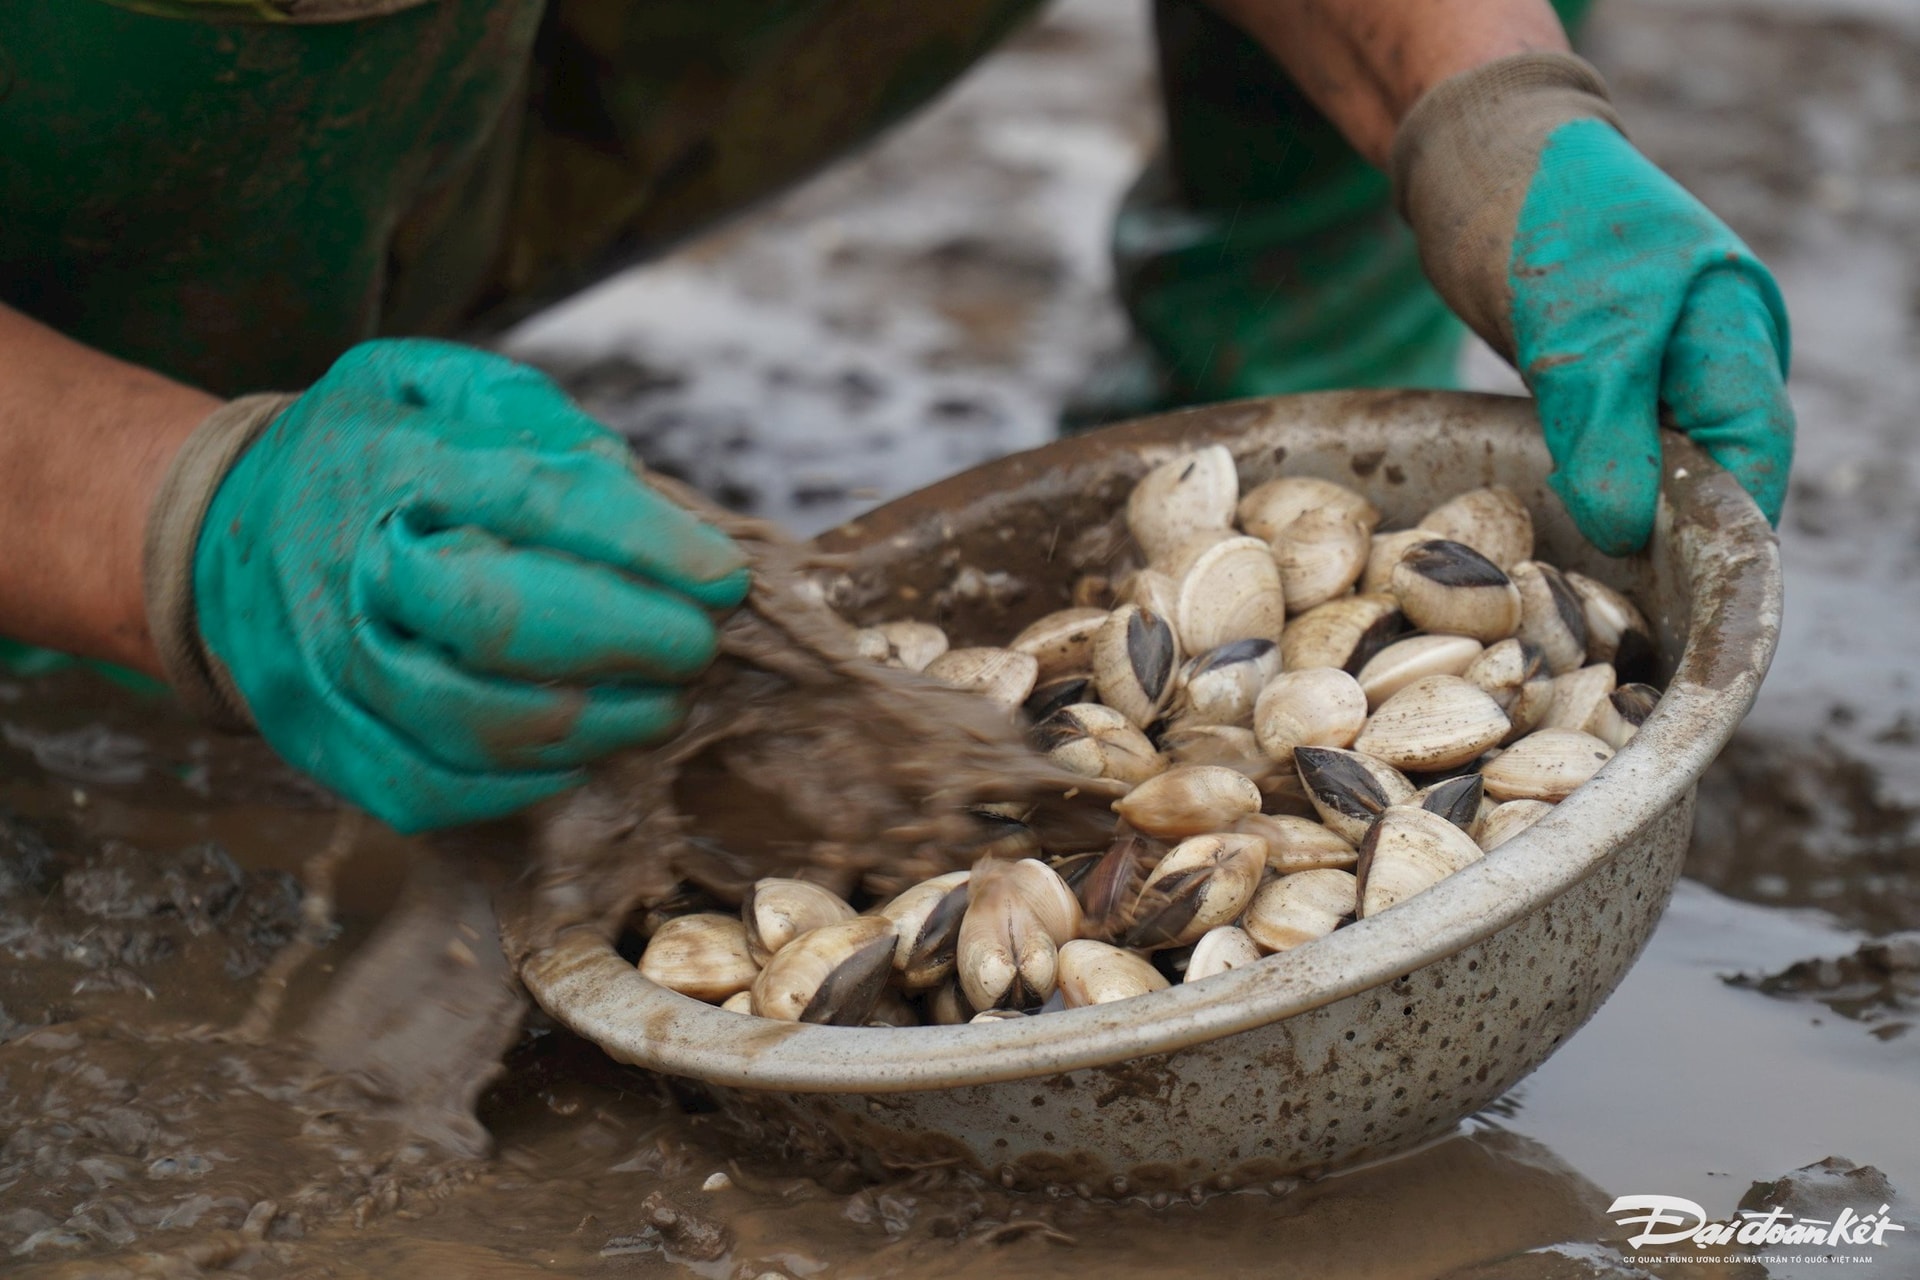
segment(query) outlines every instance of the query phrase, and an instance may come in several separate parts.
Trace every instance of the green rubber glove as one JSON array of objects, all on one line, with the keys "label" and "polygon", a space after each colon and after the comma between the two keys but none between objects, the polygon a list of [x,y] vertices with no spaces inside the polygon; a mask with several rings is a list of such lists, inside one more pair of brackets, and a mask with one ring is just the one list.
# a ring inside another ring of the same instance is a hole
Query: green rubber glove
[{"label": "green rubber glove", "polygon": [[1769,519],[1778,522],[1792,456],[1794,417],[1785,389],[1789,352],[1788,317],[1773,277],[1729,228],[1636,150],[1618,128],[1597,73],[1571,56],[1534,54],[1505,59],[1438,85],[1408,114],[1394,145],[1395,184],[1433,282],[1464,319],[1514,362],[1537,399],[1545,439],[1557,465],[1551,481],[1583,533],[1603,551],[1619,556],[1641,549],[1652,532],[1660,476],[1660,426],[1692,435],[1750,491]]},{"label": "green rubber glove", "polygon": [[148,611],[173,683],[204,708],[251,721],[285,759],[401,831],[499,817],[578,783],[584,761],[669,734],[682,716],[680,686],[712,660],[717,640],[707,611],[738,605],[749,585],[744,556],[730,540],[646,487],[623,441],[582,413],[544,375],[509,360],[453,344],[408,339],[356,346],[301,397],[240,400],[208,420],[172,467],[148,534]]}]

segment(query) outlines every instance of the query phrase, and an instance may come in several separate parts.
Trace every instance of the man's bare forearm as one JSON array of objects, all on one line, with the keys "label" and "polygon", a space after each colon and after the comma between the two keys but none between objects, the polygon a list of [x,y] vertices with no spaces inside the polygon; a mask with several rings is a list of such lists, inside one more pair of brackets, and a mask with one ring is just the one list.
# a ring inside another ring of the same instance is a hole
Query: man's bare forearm
[{"label": "man's bare forearm", "polygon": [[1548,0],[1208,0],[1211,5],[1258,40],[1364,156],[1376,164],[1384,164],[1399,121],[1425,91],[1446,78],[1503,57],[1524,52],[1568,50],[1567,36]]},{"label": "man's bare forearm", "polygon": [[146,517],[169,463],[189,432],[220,403],[216,398],[76,343],[4,306],[0,306],[0,545],[0,635],[160,675],[145,615],[141,565]]}]

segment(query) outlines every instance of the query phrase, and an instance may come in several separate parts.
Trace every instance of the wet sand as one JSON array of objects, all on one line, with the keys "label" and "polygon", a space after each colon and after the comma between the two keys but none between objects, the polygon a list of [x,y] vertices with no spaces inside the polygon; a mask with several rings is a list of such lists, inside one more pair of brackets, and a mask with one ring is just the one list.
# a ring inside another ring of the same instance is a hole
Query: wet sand
[{"label": "wet sand", "polygon": [[[938,1166],[876,1184],[854,1169],[799,1166],[758,1148],[685,1090],[625,1069],[535,1016],[480,1108],[496,1149],[481,1161],[439,1155],[285,1049],[227,1037],[298,918],[290,873],[327,839],[334,820],[324,800],[256,745],[205,735],[166,706],[80,674],[0,685],[0,946],[0,1271],[28,1276],[423,1275],[981,1276],[1058,1274],[1433,1277],[1759,1276],[1742,1262],[1623,1270],[1610,1197],[1657,1191],[1727,1215],[1755,1183],[1835,1155],[1880,1170],[1897,1191],[1909,1238],[1855,1275],[1920,1275],[1920,978],[1856,966],[1790,969],[1920,924],[1920,769],[1911,639],[1920,629],[1912,407],[1920,398],[1913,245],[1920,242],[1920,30],[1896,4],[1635,0],[1603,7],[1592,41],[1641,143],[1722,210],[1778,268],[1794,313],[1801,458],[1783,537],[1790,606],[1779,660],[1750,724],[1704,784],[1690,873],[1644,957],[1595,1020],[1503,1101],[1428,1150],[1307,1186],[1156,1205],[1013,1195]],[[732,501],[809,532],[967,463],[1040,441],[1060,404],[1123,340],[1101,262],[1105,212],[1152,136],[1138,15],[1102,1],[1066,6],[899,137],[675,261],[638,272],[521,334],[520,349],[571,369],[574,386],[649,454]],[[393,899],[416,848],[390,835],[369,840],[341,878],[341,931],[296,981],[284,1026],[299,1017]]]}]

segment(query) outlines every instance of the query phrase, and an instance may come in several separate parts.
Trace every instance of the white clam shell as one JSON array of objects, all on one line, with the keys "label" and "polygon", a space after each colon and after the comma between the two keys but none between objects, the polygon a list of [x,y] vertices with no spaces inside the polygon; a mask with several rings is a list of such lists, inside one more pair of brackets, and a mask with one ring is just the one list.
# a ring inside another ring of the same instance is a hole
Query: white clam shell
[{"label": "white clam shell", "polygon": [[1177,700],[1178,720],[1193,724],[1250,726],[1258,695],[1281,669],[1280,650],[1271,640],[1249,639],[1225,644],[1191,658],[1182,672],[1181,691]]},{"label": "white clam shell", "polygon": [[1388,808],[1409,799],[1416,790],[1410,781],[1392,766],[1356,751],[1316,747],[1302,747],[1295,749],[1294,762],[1313,807],[1330,829],[1357,846],[1377,818]]},{"label": "white clam shell", "polygon": [[947,651],[928,664],[924,672],[928,676],[981,695],[1010,709],[1019,706],[1032,691],[1037,679],[1038,664],[1032,655],[996,647],[972,647]]},{"label": "white clam shell", "polygon": [[1177,947],[1193,942],[1208,930],[1239,917],[1259,885],[1265,866],[1265,841],[1253,835],[1215,834],[1192,837],[1175,846],[1156,864],[1148,876],[1122,941],[1129,947],[1154,948]]},{"label": "white clam shell", "polygon": [[1367,699],[1355,677],[1333,667],[1281,672],[1262,691],[1253,712],[1254,732],[1261,748],[1278,764],[1290,765],[1296,747],[1349,747],[1363,727],[1367,714]]},{"label": "white clam shell", "polygon": [[949,639],[941,628],[933,624],[907,620],[882,623],[856,633],[856,645],[862,655],[891,666],[914,671],[923,671],[929,663],[949,649]]},{"label": "white clam shell", "polygon": [[660,986],[709,1003],[721,1002],[747,990],[760,969],[748,948],[745,924],[735,917],[710,913],[697,913],[669,919],[655,931],[638,963],[639,974]]},{"label": "white clam shell", "polygon": [[1351,872],[1335,869],[1308,870],[1269,881],[1256,893],[1243,918],[1242,927],[1265,952],[1287,951],[1330,934],[1357,909],[1357,880]]},{"label": "white clam shell", "polygon": [[1141,730],[1119,712],[1098,704],[1082,703],[1060,708],[1034,727],[1033,740],[1058,766],[1089,777],[1108,778],[1134,786],[1164,771],[1168,762]]},{"label": "white clam shell", "polygon": [[1270,541],[1295,520],[1309,512],[1328,511],[1362,525],[1370,532],[1380,519],[1380,512],[1361,494],[1340,484],[1313,477],[1288,476],[1275,479],[1258,486],[1241,499],[1238,508],[1239,523],[1250,535]]},{"label": "white clam shell", "polygon": [[1465,636],[1490,644],[1516,632],[1521,620],[1521,600],[1517,587],[1495,564],[1464,544],[1448,541],[1422,543],[1408,550],[1392,574],[1392,589],[1410,623],[1429,632]]},{"label": "white clam shell", "polygon": [[1077,1008],[1131,998],[1169,987],[1169,981],[1151,963],[1129,951],[1100,941],[1077,939],[1063,945],[1058,952],[1058,985],[1066,1008]]},{"label": "white clam shell", "polygon": [[1552,703],[1540,723],[1540,728],[1577,730],[1591,732],[1589,727],[1616,687],[1615,671],[1609,664],[1595,664],[1554,678]]},{"label": "white clam shell", "polygon": [[1036,681],[1045,680],[1059,675],[1090,670],[1094,637],[1106,619],[1108,611],[1096,608],[1070,608],[1047,614],[1026,627],[1009,643],[1009,649],[1034,657],[1037,665]]},{"label": "white clam shell", "polygon": [[1165,731],[1160,740],[1169,759],[1177,765],[1212,765],[1232,769],[1258,782],[1273,772],[1273,764],[1261,749],[1251,729],[1228,725],[1201,724],[1197,725],[1177,725]]},{"label": "white clam shell", "polygon": [[1389,809],[1371,829],[1361,844],[1356,875],[1359,881],[1359,917],[1364,919],[1380,914],[1484,856],[1482,850],[1469,835],[1441,816],[1419,808],[1397,807]]},{"label": "white clam shell", "polygon": [[1417,527],[1388,533],[1376,533],[1371,536],[1368,559],[1357,587],[1362,594],[1390,592],[1392,572],[1406,552],[1419,543],[1440,539],[1441,535],[1429,529]]},{"label": "white clam shell", "polygon": [[1508,572],[1521,596],[1523,610],[1518,636],[1538,646],[1544,655],[1553,674],[1560,675],[1576,670],[1585,660],[1587,649],[1586,622],[1580,602],[1560,572],[1553,566],[1527,560],[1515,564]]},{"label": "white clam shell", "polygon": [[1354,846],[1330,828],[1317,821],[1301,817],[1259,813],[1237,819],[1232,828],[1233,833],[1260,837],[1264,841],[1267,867],[1276,874],[1288,875],[1303,871],[1330,868],[1351,869],[1358,857]]},{"label": "white clam shell", "polygon": [[910,990],[930,990],[952,974],[958,928],[967,904],[967,894],[956,892],[967,887],[971,873],[963,870],[942,875],[910,887],[873,912],[895,923],[897,935],[893,964],[901,984]]},{"label": "white clam shell", "polygon": [[1369,526],[1342,512],[1326,508],[1308,512],[1283,528],[1272,540],[1272,557],[1278,568],[1286,607],[1297,614],[1348,593],[1364,571],[1370,548]]},{"label": "white clam shell", "polygon": [[1122,713],[1140,729],[1149,726],[1170,702],[1176,687],[1175,674],[1181,660],[1180,646],[1169,621],[1132,603],[1114,610],[1095,637],[1093,672],[1102,702]]},{"label": "white clam shell", "polygon": [[1613,756],[1613,749],[1593,735],[1571,730],[1542,729],[1519,740],[1482,766],[1480,772],[1488,795],[1498,801],[1533,799],[1556,803],[1564,799],[1596,773]]},{"label": "white clam shell", "polygon": [[1405,627],[1398,599],[1389,593],[1343,597],[1294,616],[1281,636],[1282,667],[1289,672],[1323,667],[1356,671],[1360,662]]},{"label": "white clam shell", "polygon": [[1172,576],[1158,569],[1146,568],[1133,573],[1122,581],[1119,596],[1120,604],[1134,604],[1159,617],[1171,620],[1176,617],[1178,609],[1179,581]]},{"label": "white clam shell", "polygon": [[1526,505],[1513,491],[1500,487],[1489,487],[1463,493],[1435,507],[1418,521],[1419,526],[1436,531],[1438,536],[1470,546],[1503,569],[1532,557],[1534,542],[1533,521]]},{"label": "white clam shell", "polygon": [[1471,637],[1448,635],[1423,635],[1396,641],[1377,652],[1361,669],[1356,678],[1370,706],[1376,708],[1391,696],[1418,680],[1433,675],[1462,675],[1484,651],[1482,644]]},{"label": "white clam shell", "polygon": [[1193,765],[1177,767],[1146,781],[1111,806],[1135,830],[1159,838],[1176,839],[1226,830],[1238,817],[1260,810],[1262,797],[1257,785],[1240,772],[1219,766]]},{"label": "white clam shell", "polygon": [[1214,544],[1201,553],[1180,579],[1176,600],[1176,625],[1183,650],[1201,654],[1238,640],[1255,639],[1277,642],[1286,619],[1286,600],[1274,554],[1261,539],[1237,536]]},{"label": "white clam shell", "polygon": [[755,960],[764,965],[771,956],[805,933],[853,917],[856,913],[852,907],[831,891],[811,882],[789,878],[769,877],[755,882],[744,897],[741,912],[748,946]]},{"label": "white clam shell", "polygon": [[[969,904],[956,943],[956,972],[961,992],[972,1009],[1034,1007],[1048,999],[1057,984],[1057,947],[1080,931],[1079,903],[1056,874],[1039,862],[1024,860],[1018,863],[980,863],[974,869]],[[1038,868],[1039,876],[1025,867]]]},{"label": "white clam shell", "polygon": [[1643,612],[1624,594],[1588,576],[1572,571],[1565,573],[1567,584],[1581,604],[1587,631],[1589,663],[1607,663],[1622,667],[1652,654],[1652,628]]},{"label": "white clam shell", "polygon": [[1490,852],[1512,839],[1552,811],[1553,806],[1545,801],[1524,799],[1497,803],[1481,822],[1477,839],[1483,850]]},{"label": "white clam shell", "polygon": [[1210,930],[1195,943],[1187,964],[1183,981],[1191,983],[1257,962],[1263,954],[1252,937],[1239,927],[1225,924]]},{"label": "white clam shell", "polygon": [[1457,676],[1435,675],[1418,679],[1387,699],[1378,707],[1354,742],[1354,749],[1406,771],[1433,772],[1466,764],[1503,739],[1511,724],[1491,695]]},{"label": "white clam shell", "polygon": [[1126,512],[1127,526],[1150,561],[1156,559],[1196,532],[1213,529],[1227,529],[1232,525],[1238,500],[1238,477],[1231,453],[1222,445],[1211,445],[1159,464],[1138,481],[1129,495]]},{"label": "white clam shell", "polygon": [[891,968],[896,934],[893,922],[877,916],[862,916],[817,928],[786,945],[770,959],[750,986],[753,1014],[774,1019],[858,1026],[864,1023],[882,993]]}]

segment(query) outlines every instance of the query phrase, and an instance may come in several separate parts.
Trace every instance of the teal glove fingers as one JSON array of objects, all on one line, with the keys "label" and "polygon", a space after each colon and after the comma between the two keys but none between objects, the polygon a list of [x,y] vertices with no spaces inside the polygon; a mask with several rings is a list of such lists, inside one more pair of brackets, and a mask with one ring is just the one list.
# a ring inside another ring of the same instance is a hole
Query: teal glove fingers
[{"label": "teal glove fingers", "polygon": [[377,716],[418,755],[451,772],[479,774],[495,771],[567,770],[617,749],[658,739],[676,728],[684,717],[684,697],[678,690],[640,685],[569,686],[538,685],[477,675],[451,662],[435,648],[370,623],[342,680],[342,690],[363,708],[378,708]]},{"label": "teal glove fingers", "polygon": [[[191,557],[191,651],[168,670],[189,685],[197,663],[214,700],[247,713],[270,743],[293,764],[403,831],[496,817],[579,783],[582,762],[671,733],[685,710],[678,688],[712,659],[717,639],[705,608],[736,604],[748,587],[744,556],[729,539],[646,487],[621,440],[581,412],[543,375],[504,359],[442,342],[386,341],[355,348],[232,457],[184,542]],[[163,591],[155,616],[173,616]]]},{"label": "teal glove fingers", "polygon": [[1793,426],[1783,387],[1788,355],[1787,320],[1774,280],[1733,232],[1603,120],[1579,119],[1561,125],[1548,135],[1518,217],[1509,270],[1516,363],[1535,395],[1545,437],[1558,466],[1551,481],[1585,536],[1610,555],[1637,551],[1651,535],[1660,475],[1658,428],[1663,401],[1671,426],[1721,446],[1741,463],[1735,472],[1776,519],[1791,455]]},{"label": "teal glove fingers", "polygon": [[1773,324],[1779,301],[1770,300],[1751,277],[1741,272],[1711,270],[1695,281],[1665,355],[1661,396],[1673,426],[1695,439],[1748,490],[1770,522],[1778,523],[1786,494],[1795,432],[1795,418],[1775,351],[1785,351],[1786,337]]},{"label": "teal glove fingers", "polygon": [[422,534],[408,520],[394,519],[369,548],[358,590],[363,614],[387,620],[405,632],[445,649],[455,663],[472,670],[528,679],[590,680],[616,676],[680,683],[695,677],[714,657],[715,635],[707,614],[686,600],[604,565],[534,549],[520,549],[472,526]]},{"label": "teal glove fingers", "polygon": [[712,608],[732,608],[744,599],[749,583],[743,556],[734,542],[649,488],[630,466],[585,453],[546,458],[536,474],[505,466],[471,467],[464,483],[436,485],[428,497],[436,522],[444,525],[480,525],[515,543],[542,547],[650,578]]}]

